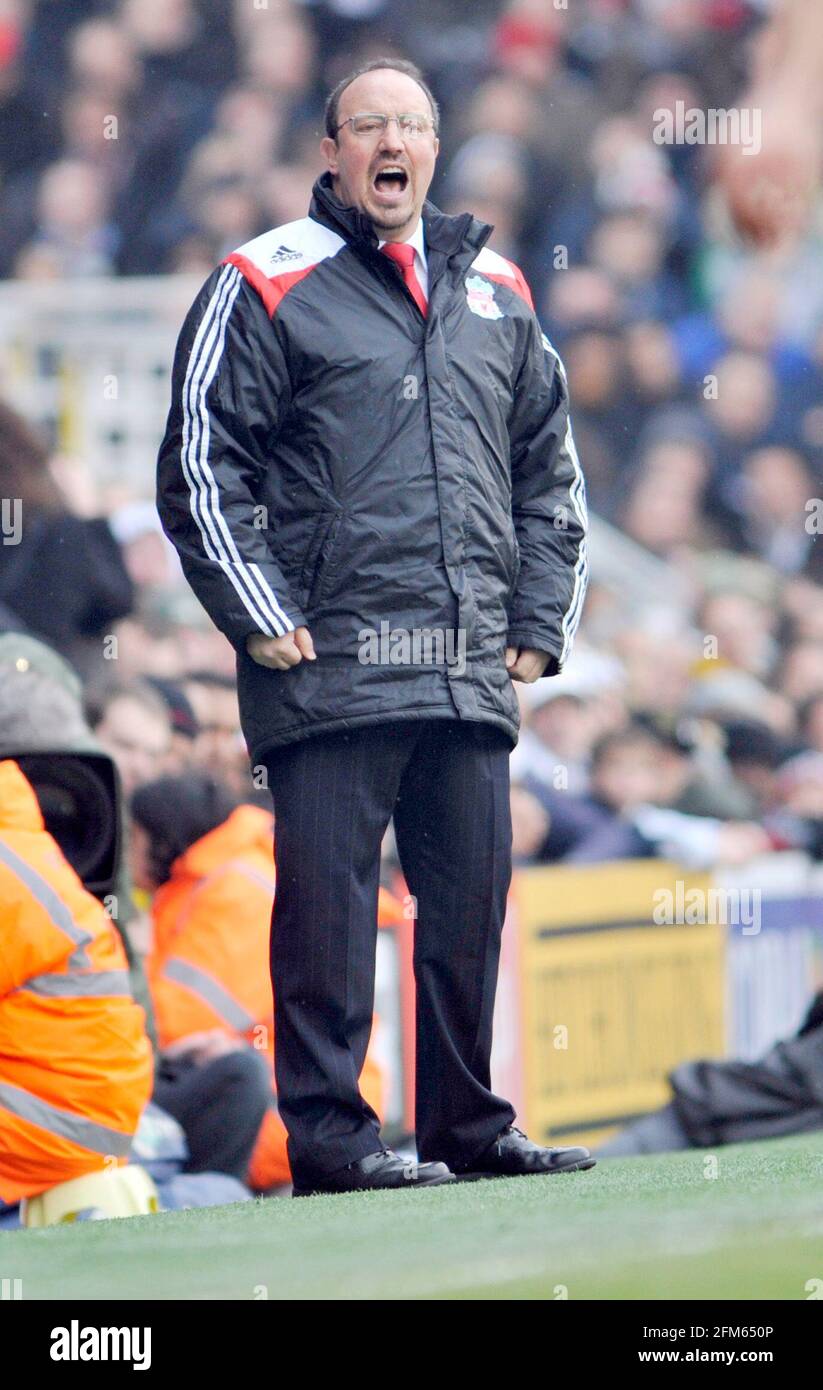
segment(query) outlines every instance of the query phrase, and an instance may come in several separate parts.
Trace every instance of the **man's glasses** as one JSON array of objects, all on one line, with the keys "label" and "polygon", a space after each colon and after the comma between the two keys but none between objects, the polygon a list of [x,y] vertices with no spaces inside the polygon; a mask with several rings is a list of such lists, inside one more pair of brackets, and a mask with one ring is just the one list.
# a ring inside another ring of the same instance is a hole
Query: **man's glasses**
[{"label": "man's glasses", "polygon": [[404,137],[414,139],[432,130],[432,120],[428,115],[406,113],[395,116],[371,112],[363,112],[354,115],[341,123],[336,129],[338,131],[346,124],[350,123],[353,131],[357,136],[372,136],[381,135],[386,131],[389,120],[396,120],[400,132]]}]

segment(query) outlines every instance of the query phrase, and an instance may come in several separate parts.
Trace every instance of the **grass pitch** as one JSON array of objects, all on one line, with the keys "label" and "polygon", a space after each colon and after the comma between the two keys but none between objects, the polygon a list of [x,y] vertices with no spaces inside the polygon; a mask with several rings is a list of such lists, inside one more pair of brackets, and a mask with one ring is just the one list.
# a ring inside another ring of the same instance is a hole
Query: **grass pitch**
[{"label": "grass pitch", "polygon": [[0,1234],[0,1277],[23,1279],[23,1299],[409,1299],[760,1299],[805,1300],[823,1275],[823,1132],[801,1138],[636,1159],[604,1160],[588,1172],[466,1183],[419,1191],[266,1200],[131,1219]]}]

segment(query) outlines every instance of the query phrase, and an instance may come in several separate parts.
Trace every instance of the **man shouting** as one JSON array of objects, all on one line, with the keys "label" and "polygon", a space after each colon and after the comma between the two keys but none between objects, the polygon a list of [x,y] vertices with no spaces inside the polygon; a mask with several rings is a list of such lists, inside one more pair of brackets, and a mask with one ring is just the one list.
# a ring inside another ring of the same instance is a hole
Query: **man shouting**
[{"label": "man shouting", "polygon": [[[540,1148],[515,1127],[513,1107],[490,1089],[492,1017],[511,860],[508,757],[520,731],[514,680],[531,682],[561,671],[578,626],[587,580],[585,489],[571,434],[564,367],[541,330],[521,271],[486,245],[493,229],[470,215],[446,216],[426,199],[439,149],[437,104],[418,70],[402,60],[373,61],[338,84],[326,106],[325,173],[316,181],[308,216],[265,233],[226,258],[205,283],[181,331],[173,372],[173,399],[158,465],[158,507],[193,590],[237,651],[241,716],[252,762],[266,767],[274,804],[277,883],[271,946],[277,1090],[296,1194],[435,1184],[465,1178],[592,1167],[588,1150]],[[381,841],[392,816],[401,865],[415,904],[417,1166],[388,1151],[358,1084],[371,1030]]]}]

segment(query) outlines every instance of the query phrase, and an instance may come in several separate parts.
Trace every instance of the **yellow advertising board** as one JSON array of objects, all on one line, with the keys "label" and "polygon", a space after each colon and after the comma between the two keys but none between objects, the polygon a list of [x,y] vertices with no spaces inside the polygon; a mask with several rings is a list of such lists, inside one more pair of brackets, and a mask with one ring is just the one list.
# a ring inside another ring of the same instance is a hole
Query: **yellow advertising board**
[{"label": "yellow advertising board", "polygon": [[692,874],[681,865],[660,860],[637,860],[580,867],[552,866],[517,871],[512,884],[513,913],[519,957],[518,985],[523,1077],[521,1113],[534,1140],[597,1142],[628,1120],[664,1104],[670,1097],[665,1075],[683,1060],[725,1054],[725,929],[704,908],[711,900],[709,875]]}]

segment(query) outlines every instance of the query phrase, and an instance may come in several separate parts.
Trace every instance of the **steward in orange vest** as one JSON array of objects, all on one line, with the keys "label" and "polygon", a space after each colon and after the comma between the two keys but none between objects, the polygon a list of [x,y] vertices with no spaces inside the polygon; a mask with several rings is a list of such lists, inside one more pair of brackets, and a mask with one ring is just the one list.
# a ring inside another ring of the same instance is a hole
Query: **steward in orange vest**
[{"label": "steward in orange vest", "polygon": [[145,1031],[145,1011],[133,1001],[126,956],[117,931],[102,905],[87,891],[46,828],[34,791],[15,761],[0,762],[0,1199],[10,1205],[73,1178],[127,1162],[138,1119],[151,1094],[153,1075],[152,1050]]},{"label": "steward in orange vest", "polygon": [[[148,810],[157,803],[158,782],[139,789],[132,801],[133,829],[139,837],[132,863],[135,880],[145,886],[152,875],[165,879],[152,897],[153,945],[145,963],[161,1051],[185,1037],[219,1029],[266,1055],[272,1083],[272,1100],[259,1131],[248,1172],[248,1184],[259,1192],[291,1180],[286,1148],[286,1130],[277,1112],[274,1073],[274,1024],[269,962],[269,941],[275,885],[272,813],[243,803],[167,865],[152,862],[152,842],[156,848],[161,831]],[[371,1045],[360,1078],[362,1094],[382,1118],[384,1077]],[[401,906],[381,887],[378,922],[382,925],[402,917]],[[174,783],[180,779],[163,779],[170,823],[174,822]]]}]

